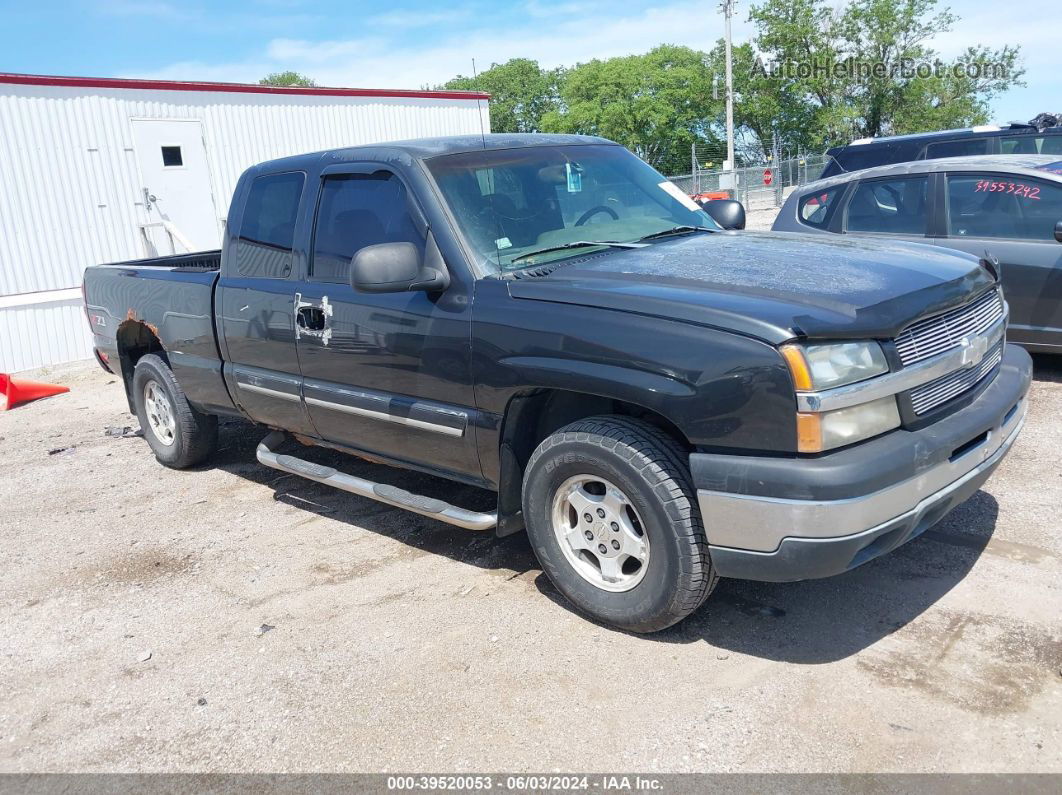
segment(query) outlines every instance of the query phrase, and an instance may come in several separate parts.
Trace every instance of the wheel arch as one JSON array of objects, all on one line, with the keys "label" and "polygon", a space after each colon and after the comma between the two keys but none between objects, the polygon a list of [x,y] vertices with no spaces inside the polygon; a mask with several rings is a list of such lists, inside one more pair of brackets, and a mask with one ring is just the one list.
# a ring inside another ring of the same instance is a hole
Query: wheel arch
[{"label": "wheel arch", "polygon": [[626,400],[602,394],[553,388],[533,388],[519,391],[510,397],[503,418],[499,439],[498,504],[498,535],[503,536],[518,532],[524,527],[521,512],[521,493],[524,470],[533,452],[542,441],[557,430],[573,422],[593,416],[610,415],[626,416],[641,419],[658,427],[674,439],[687,451],[692,451],[693,445],[677,425],[654,409]]},{"label": "wheel arch", "polygon": [[133,397],[133,376],[137,362],[145,355],[155,353],[168,363],[168,357],[159,337],[157,328],[150,324],[141,320],[127,319],[120,324],[116,333],[116,342],[119,358],[119,364],[127,399],[131,412],[135,413],[136,409]]}]

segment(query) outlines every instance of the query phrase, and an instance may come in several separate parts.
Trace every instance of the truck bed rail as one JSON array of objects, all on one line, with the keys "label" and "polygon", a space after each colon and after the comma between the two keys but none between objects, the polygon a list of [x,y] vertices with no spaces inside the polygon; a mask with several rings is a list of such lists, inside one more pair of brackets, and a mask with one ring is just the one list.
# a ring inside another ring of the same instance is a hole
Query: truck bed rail
[{"label": "truck bed rail", "polygon": [[137,268],[154,267],[164,267],[179,271],[215,271],[220,270],[221,258],[221,249],[190,253],[124,261],[105,264],[101,267],[133,267]]}]

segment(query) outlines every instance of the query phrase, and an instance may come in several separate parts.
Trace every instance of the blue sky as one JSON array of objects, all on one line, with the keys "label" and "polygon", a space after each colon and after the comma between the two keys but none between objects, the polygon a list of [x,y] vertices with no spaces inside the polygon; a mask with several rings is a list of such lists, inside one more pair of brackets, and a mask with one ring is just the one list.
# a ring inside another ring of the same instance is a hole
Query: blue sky
[{"label": "blue sky", "polygon": [[[616,0],[545,0],[426,2],[357,3],[326,0],[96,0],[92,2],[0,0],[0,71],[77,75],[169,78],[253,82],[270,71],[293,69],[306,73],[324,85],[413,88],[439,83],[458,73],[470,74],[472,57],[480,69],[512,57],[532,57],[547,67],[647,50],[664,41],[707,49],[722,35],[722,20],[714,0],[671,2],[620,2]],[[933,43],[946,56],[972,44],[1022,44],[1028,86],[998,98],[993,109],[996,120],[1027,119],[1041,111],[1062,111],[1062,75],[1056,48],[1062,13],[1060,0],[1021,0],[1019,14],[1004,14],[1005,4],[956,0],[949,7],[962,18],[955,30]],[[750,31],[746,19],[749,0],[739,0],[735,37],[741,39]]]}]

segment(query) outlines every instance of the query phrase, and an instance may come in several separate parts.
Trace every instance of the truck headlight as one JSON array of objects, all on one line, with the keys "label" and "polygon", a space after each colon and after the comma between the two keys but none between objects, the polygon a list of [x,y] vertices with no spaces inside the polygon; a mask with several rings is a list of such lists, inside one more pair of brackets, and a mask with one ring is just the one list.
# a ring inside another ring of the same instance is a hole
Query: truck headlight
[{"label": "truck headlight", "polygon": [[892,430],[901,424],[895,396],[889,396],[861,404],[821,413],[797,412],[798,452],[815,453],[850,444]]},{"label": "truck headlight", "polygon": [[[889,367],[880,345],[873,341],[781,346],[780,351],[789,368],[797,392],[822,392],[869,379],[889,372]],[[817,453],[854,443],[899,427],[900,419],[895,395],[880,398],[830,411],[797,413],[797,450],[803,453]]]},{"label": "truck headlight", "polygon": [[790,369],[798,391],[816,391],[854,383],[890,371],[880,344],[872,341],[803,345],[785,345],[780,350]]}]

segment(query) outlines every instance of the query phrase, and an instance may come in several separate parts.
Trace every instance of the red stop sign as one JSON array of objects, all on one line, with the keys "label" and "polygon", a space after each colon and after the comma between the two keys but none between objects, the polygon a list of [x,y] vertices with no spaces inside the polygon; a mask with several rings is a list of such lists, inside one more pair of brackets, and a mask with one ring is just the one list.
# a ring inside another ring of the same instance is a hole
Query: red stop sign
[{"label": "red stop sign", "polygon": [[768,168],[763,171],[763,182],[766,186],[770,186],[773,181],[773,173],[771,169]]}]

